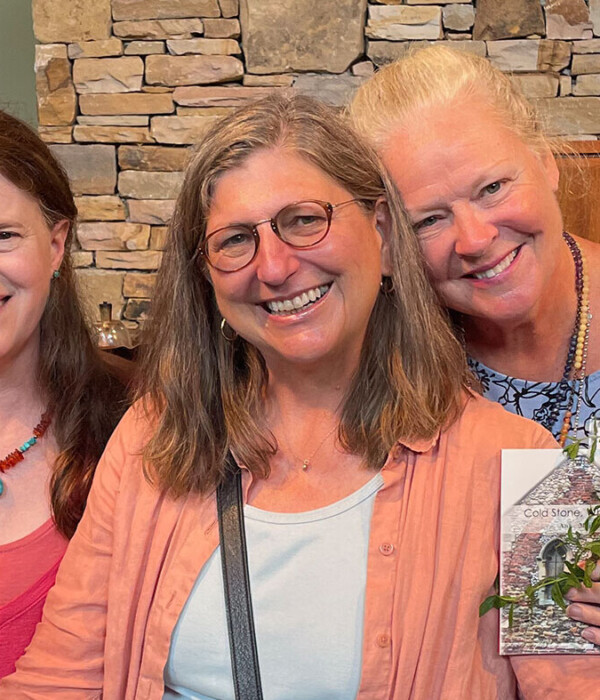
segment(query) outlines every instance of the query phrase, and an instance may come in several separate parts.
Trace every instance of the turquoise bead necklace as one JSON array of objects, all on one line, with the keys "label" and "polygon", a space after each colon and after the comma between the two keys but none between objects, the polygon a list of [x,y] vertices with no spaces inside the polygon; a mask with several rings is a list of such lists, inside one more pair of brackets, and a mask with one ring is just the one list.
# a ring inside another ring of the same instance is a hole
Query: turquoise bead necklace
[{"label": "turquoise bead necklace", "polygon": [[[3,473],[17,464],[24,459],[24,454],[37,443],[37,442],[46,432],[50,424],[51,420],[48,413],[44,413],[41,418],[39,423],[33,428],[33,436],[13,451],[7,455],[4,459],[0,461],[0,473]],[[0,496],[3,494],[5,486],[1,478],[0,481]]]}]

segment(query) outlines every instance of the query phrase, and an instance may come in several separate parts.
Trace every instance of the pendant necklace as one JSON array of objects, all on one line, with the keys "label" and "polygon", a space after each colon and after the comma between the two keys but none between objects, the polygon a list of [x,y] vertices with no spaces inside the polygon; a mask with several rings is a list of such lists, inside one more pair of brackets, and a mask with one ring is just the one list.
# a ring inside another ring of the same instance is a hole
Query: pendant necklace
[{"label": "pendant necklace", "polygon": [[338,429],[338,425],[335,425],[324,437],[319,443],[314,451],[310,454],[309,458],[301,459],[293,452],[286,439],[284,437],[283,440],[285,446],[296,462],[301,462],[301,469],[306,472],[311,466],[312,459],[313,459],[324,444],[327,439]]},{"label": "pendant necklace", "polygon": [[[25,459],[24,456],[27,451],[36,444],[39,439],[46,433],[51,421],[49,414],[46,411],[42,416],[38,424],[33,429],[33,436],[13,451],[7,455],[4,459],[0,460],[0,473],[3,473]],[[4,491],[4,482],[0,478],[0,497]]]}]

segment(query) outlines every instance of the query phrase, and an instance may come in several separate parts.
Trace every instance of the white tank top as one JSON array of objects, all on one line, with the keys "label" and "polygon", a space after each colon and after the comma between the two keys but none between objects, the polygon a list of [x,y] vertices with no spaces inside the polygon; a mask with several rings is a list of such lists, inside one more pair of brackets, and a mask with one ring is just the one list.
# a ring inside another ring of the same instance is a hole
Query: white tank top
[{"label": "white tank top", "polygon": [[[298,513],[273,513],[246,505],[244,509],[252,598],[264,700],[349,700],[357,695],[361,674],[364,606],[370,524],[375,496],[383,484],[383,477],[379,473],[359,490],[340,501],[320,509]],[[220,548],[216,549],[200,573],[173,632],[168,660],[165,669],[165,700],[234,700],[234,695],[222,581]]]}]

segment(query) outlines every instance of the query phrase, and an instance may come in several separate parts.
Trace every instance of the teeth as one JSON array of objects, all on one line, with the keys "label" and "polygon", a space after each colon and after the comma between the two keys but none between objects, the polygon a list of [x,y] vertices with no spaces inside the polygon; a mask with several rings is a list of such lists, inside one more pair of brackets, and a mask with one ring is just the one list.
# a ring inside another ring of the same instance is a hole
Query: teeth
[{"label": "teeth", "polygon": [[477,273],[473,273],[473,276],[477,279],[488,279],[492,278],[496,276],[506,269],[512,262],[515,258],[518,250],[514,250],[509,254],[495,266],[483,272]]},{"label": "teeth", "polygon": [[321,285],[292,298],[281,301],[269,301],[266,305],[270,312],[278,314],[301,310],[313,303],[326,293],[330,285]]}]

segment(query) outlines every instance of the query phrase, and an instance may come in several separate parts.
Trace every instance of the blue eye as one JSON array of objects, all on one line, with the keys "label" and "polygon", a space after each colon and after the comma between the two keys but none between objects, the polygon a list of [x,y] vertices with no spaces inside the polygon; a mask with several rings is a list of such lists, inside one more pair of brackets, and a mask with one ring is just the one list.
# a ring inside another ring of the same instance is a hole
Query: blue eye
[{"label": "blue eye", "polygon": [[413,224],[414,228],[417,232],[423,231],[425,229],[434,225],[439,221],[440,217],[433,215]]},{"label": "blue eye", "polygon": [[485,186],[482,190],[482,194],[496,194],[501,188],[504,182],[500,181],[495,181]]}]

